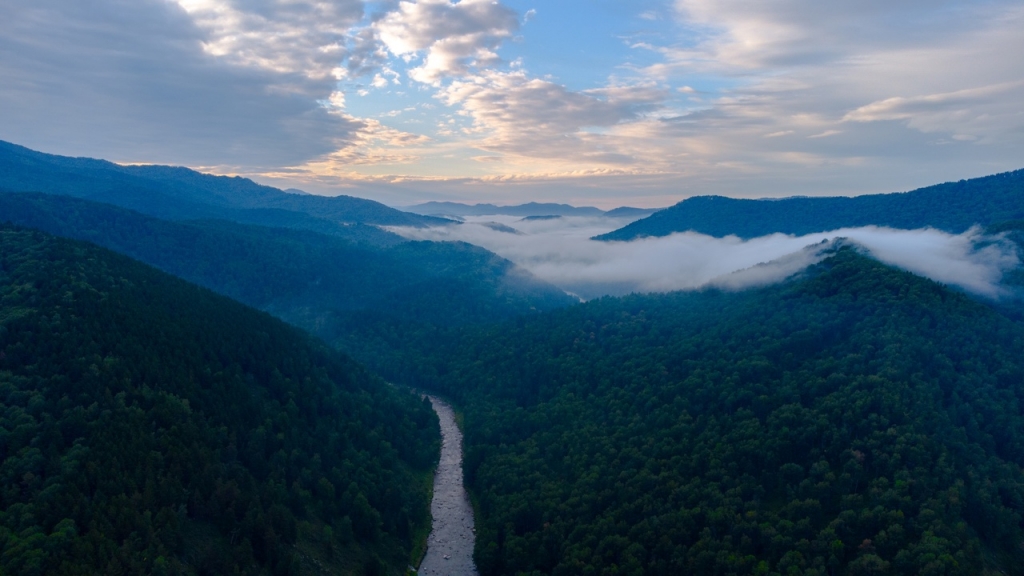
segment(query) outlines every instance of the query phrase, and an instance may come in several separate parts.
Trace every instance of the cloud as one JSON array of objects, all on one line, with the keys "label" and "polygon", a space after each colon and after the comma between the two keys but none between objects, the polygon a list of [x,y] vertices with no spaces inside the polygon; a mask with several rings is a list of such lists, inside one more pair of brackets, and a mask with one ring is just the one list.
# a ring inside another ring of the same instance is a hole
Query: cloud
[{"label": "cloud", "polygon": [[993,0],[974,3],[943,1],[860,2],[838,5],[802,0],[754,3],[738,0],[677,0],[676,22],[684,32],[674,41],[647,40],[633,44],[636,51],[653,53],[655,63],[634,68],[643,78],[695,87],[700,96],[685,103],[665,102],[664,122],[634,125],[637,139],[648,143],[647,163],[674,167],[679,188],[738,196],[849,194],[890,191],[1017,168],[1024,139],[1024,114],[1018,104],[1024,96],[1024,60],[1009,56],[1024,51],[1024,10],[1017,1]]},{"label": "cloud", "polygon": [[439,97],[450,106],[459,106],[473,122],[473,133],[481,135],[476,144],[481,149],[532,158],[561,159],[587,163],[620,165],[632,163],[637,160],[619,145],[623,136],[585,130],[589,128],[608,128],[640,120],[649,112],[656,110],[665,97],[665,91],[655,86],[613,86],[580,92],[571,90],[552,81],[533,77],[523,70],[507,72],[485,71],[467,79],[455,81],[439,92]]},{"label": "cloud", "polygon": [[754,3],[743,0],[676,0],[675,5],[681,19],[703,39],[692,53],[713,57],[712,65],[759,70],[770,68],[828,65],[844,62],[849,56],[940,46],[956,35],[982,30],[1007,7],[1014,3],[1003,1],[981,1],[969,6],[955,0],[905,0],[897,1],[871,0],[855,3],[830,4],[803,0],[782,0]]},{"label": "cloud", "polygon": [[[1015,81],[942,93],[910,97],[892,97],[870,103],[849,112],[842,119],[846,122],[874,122],[890,120],[905,120],[910,127],[926,132],[952,132],[960,136],[979,137],[996,133],[1000,127],[995,125],[1003,121],[1007,116],[1020,115],[1017,104],[1024,95],[1024,81]],[[1001,111],[998,115],[991,114],[995,110]]]},{"label": "cloud", "polygon": [[[825,257],[825,249],[839,238],[861,246],[880,261],[992,298],[1001,294],[998,284],[1004,271],[1020,264],[1014,247],[1005,241],[984,237],[977,229],[956,236],[932,229],[907,231],[873,227],[846,229],[798,237],[779,234],[744,241],[736,237],[716,238],[690,232],[659,238],[646,238],[629,242],[596,242],[589,237],[617,227],[623,223],[601,218],[564,217],[556,220],[524,221],[497,216],[471,217],[462,225],[425,229],[395,229],[409,238],[432,240],[461,240],[481,245],[521,265],[534,274],[584,298],[640,292],[659,292],[698,288],[711,285],[737,289],[780,281]],[[522,235],[506,234],[485,225],[489,221],[514,226]]]},{"label": "cloud", "polygon": [[517,14],[512,10],[493,0],[462,0],[456,3],[448,0],[401,1],[397,8],[373,24],[373,28],[380,40],[392,54],[410,59],[422,55],[422,63],[409,71],[409,76],[416,81],[437,86],[445,79],[467,75],[474,68],[493,66],[501,61],[496,51],[503,41],[511,37],[520,25]]},{"label": "cloud", "polygon": [[[501,200],[580,200],[643,197],[647,205],[667,205],[689,195],[713,193],[747,197],[888,192],[1019,168],[1024,139],[1024,58],[1024,8],[1016,0],[859,2],[834,5],[806,0],[676,0],[652,13],[642,9],[594,10],[589,40],[556,36],[551,20],[573,9],[540,10],[544,23],[495,0],[426,0],[365,3],[359,0],[6,0],[0,36],[0,138],[57,153],[213,167],[217,172],[276,178],[284,174],[321,180],[321,192],[379,182],[365,194],[486,197]],[[416,104],[418,112],[389,117],[383,113]],[[274,180],[288,187],[308,184]],[[437,110],[422,106],[434,98]]]},{"label": "cloud", "polygon": [[[120,161],[155,161],[196,166],[230,165],[238,170],[295,164],[346,146],[366,125],[358,119],[336,114],[316,100],[341,102],[333,93],[334,79],[320,78],[328,60],[304,60],[294,55],[325,41],[294,39],[300,46],[266,61],[244,46],[258,43],[247,18],[238,26],[247,40],[232,45],[238,50],[220,56],[212,54],[209,46],[221,46],[227,27],[217,33],[176,4],[158,0],[12,0],[4,3],[4,24],[0,29],[0,137],[50,152],[108,158]],[[278,16],[284,3],[264,2],[248,6]],[[277,49],[293,41],[288,36],[268,39],[267,49]],[[223,5],[233,15],[242,4],[206,4],[201,13]],[[296,2],[293,12],[310,4]],[[314,10],[306,16],[320,18]]]},{"label": "cloud", "polygon": [[196,25],[205,33],[202,45],[205,52],[239,65],[255,67],[285,74],[300,74],[312,79],[326,79],[344,56],[344,43],[348,32],[363,16],[363,4],[361,0],[334,0],[327,2],[320,0],[175,0],[192,18]]}]

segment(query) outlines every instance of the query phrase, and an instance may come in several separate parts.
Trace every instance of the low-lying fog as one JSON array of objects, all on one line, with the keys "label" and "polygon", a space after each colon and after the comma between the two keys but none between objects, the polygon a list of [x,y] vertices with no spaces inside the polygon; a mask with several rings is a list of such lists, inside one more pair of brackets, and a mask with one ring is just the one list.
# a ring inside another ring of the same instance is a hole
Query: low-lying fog
[{"label": "low-lying fog", "polygon": [[583,298],[639,292],[657,292],[696,288],[710,284],[736,289],[776,282],[824,258],[821,243],[843,237],[863,247],[878,260],[984,296],[997,297],[1003,292],[998,285],[1004,271],[1020,264],[1013,243],[998,237],[985,236],[977,228],[955,236],[935,229],[902,230],[874,227],[851,228],[797,237],[781,234],[746,240],[734,237],[718,238],[690,232],[658,238],[646,238],[629,242],[598,242],[589,238],[619,228],[630,221],[605,218],[569,217],[541,220],[526,220],[508,216],[469,217],[464,224],[422,229],[396,227],[391,230],[413,240],[463,241],[482,246],[530,270],[533,274]]}]

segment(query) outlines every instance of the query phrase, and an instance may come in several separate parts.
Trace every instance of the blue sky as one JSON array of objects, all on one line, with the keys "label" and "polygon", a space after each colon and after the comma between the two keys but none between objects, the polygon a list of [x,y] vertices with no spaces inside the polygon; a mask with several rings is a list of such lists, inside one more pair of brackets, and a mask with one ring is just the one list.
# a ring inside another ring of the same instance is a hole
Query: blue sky
[{"label": "blue sky", "polygon": [[597,205],[664,206],[696,193],[746,197],[886,192],[1024,167],[1024,7],[1018,1],[878,0],[842,4],[797,0],[565,1],[542,3],[519,0],[425,0],[366,2],[350,0],[5,0],[0,42],[0,138],[53,153],[107,158],[119,162],[178,164],[326,194],[348,193],[400,205],[431,199],[515,203],[535,200]]}]

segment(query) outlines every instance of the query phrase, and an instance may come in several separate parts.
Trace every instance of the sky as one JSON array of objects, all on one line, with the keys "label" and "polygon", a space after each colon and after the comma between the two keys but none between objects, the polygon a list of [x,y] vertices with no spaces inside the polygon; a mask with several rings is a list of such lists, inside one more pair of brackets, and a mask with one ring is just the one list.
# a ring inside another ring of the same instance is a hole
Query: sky
[{"label": "sky", "polygon": [[869,0],[839,3],[808,0],[557,0],[410,0],[0,0],[0,138],[49,153],[106,158],[117,162],[172,164],[325,194],[351,194],[401,206],[429,200],[504,203],[555,201],[580,205],[661,207],[700,193],[752,197],[892,192],[1024,167],[1024,6],[1019,0]]}]

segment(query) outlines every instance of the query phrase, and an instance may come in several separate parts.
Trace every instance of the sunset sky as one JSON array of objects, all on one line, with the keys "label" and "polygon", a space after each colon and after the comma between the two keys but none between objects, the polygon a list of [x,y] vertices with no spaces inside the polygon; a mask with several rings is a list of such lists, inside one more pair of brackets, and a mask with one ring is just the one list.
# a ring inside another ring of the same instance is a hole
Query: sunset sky
[{"label": "sunset sky", "polygon": [[1024,4],[1018,1],[869,0],[861,2],[697,0],[660,1],[534,0],[428,0],[396,2],[274,0],[0,0],[0,138],[49,153],[106,158],[117,162],[175,164],[326,194],[352,194],[399,206],[427,200],[515,203],[537,200],[601,206],[665,206],[692,195],[711,193],[747,197],[890,192],[1024,167]]}]

